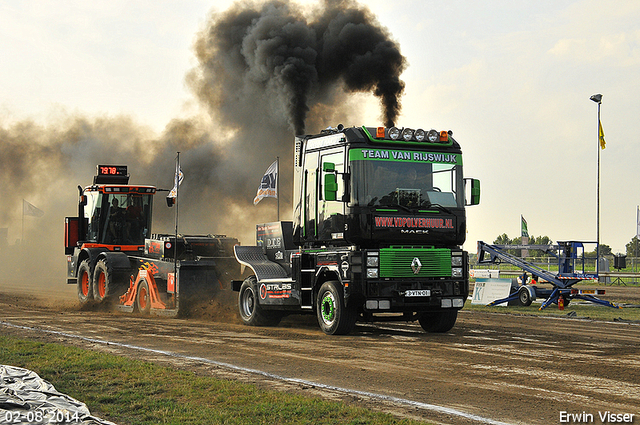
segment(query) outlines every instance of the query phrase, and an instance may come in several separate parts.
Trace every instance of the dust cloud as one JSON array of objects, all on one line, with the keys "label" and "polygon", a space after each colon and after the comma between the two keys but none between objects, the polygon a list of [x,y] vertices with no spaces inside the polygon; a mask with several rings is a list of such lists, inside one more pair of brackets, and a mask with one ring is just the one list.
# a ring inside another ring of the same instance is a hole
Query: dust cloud
[{"label": "dust cloud", "polygon": [[[396,43],[367,8],[351,0],[326,0],[308,10],[290,1],[238,2],[225,11],[211,13],[204,27],[197,32],[194,49],[198,64],[184,78],[203,108],[201,114],[169,121],[160,135],[128,116],[106,115],[94,118],[80,114],[63,114],[42,125],[29,120],[7,122],[0,117],[0,250],[0,291],[24,292],[49,297],[75,297],[75,287],[64,284],[66,272],[63,243],[64,217],[77,215],[78,186],[90,185],[98,164],[127,164],[132,184],[148,184],[171,189],[177,151],[185,177],[179,195],[180,232],[186,234],[224,234],[237,238],[244,244],[255,243],[255,223],[277,220],[276,200],[264,199],[257,207],[251,204],[263,173],[276,156],[280,157],[280,219],[291,219],[293,135],[314,132],[333,124],[360,125],[357,103],[377,98],[381,105],[381,122],[391,126],[399,114],[404,83],[398,78],[407,65]],[[167,208],[161,192],[155,200],[153,233],[173,233],[175,209]],[[23,199],[44,212],[41,218],[23,214]]]}]

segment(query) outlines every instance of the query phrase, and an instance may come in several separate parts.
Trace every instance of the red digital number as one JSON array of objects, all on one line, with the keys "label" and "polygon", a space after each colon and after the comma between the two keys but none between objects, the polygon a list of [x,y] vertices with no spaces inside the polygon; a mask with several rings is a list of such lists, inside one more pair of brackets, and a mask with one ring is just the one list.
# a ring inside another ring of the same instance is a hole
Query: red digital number
[{"label": "red digital number", "polygon": [[117,168],[115,167],[111,167],[103,166],[105,167],[100,167],[100,174],[107,175],[117,175]]}]

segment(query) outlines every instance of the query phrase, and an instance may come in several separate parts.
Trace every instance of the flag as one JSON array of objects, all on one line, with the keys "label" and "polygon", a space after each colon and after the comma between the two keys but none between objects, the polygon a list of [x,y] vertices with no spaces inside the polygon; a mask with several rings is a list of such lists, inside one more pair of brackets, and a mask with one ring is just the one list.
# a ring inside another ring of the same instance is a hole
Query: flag
[{"label": "flag", "polygon": [[529,237],[527,223],[523,216],[521,214],[521,236],[524,237]]},{"label": "flag", "polygon": [[264,175],[258,188],[256,196],[253,202],[256,206],[263,198],[267,197],[278,198],[277,188],[278,170],[278,159],[269,166]]},{"label": "flag", "polygon": [[23,199],[23,215],[38,217],[42,217],[44,214],[44,212],[35,206]]},{"label": "flag", "polygon": [[599,122],[599,141],[601,149],[605,149],[606,144],[604,136],[604,134],[601,122]]},{"label": "flag", "polygon": [[181,184],[184,178],[184,175],[179,164],[176,168],[176,173],[174,177],[174,186],[167,196],[167,204],[169,207],[173,206],[176,202],[178,192],[178,188]]}]

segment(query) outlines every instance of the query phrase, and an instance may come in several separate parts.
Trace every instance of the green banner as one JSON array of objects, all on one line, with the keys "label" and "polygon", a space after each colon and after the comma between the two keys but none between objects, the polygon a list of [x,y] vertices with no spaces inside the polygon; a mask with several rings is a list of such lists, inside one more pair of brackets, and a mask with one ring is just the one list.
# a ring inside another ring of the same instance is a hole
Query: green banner
[{"label": "green banner", "polygon": [[529,237],[528,230],[528,226],[526,221],[522,215],[521,216],[521,237]]},{"label": "green banner", "polygon": [[462,165],[462,155],[453,153],[431,152],[427,152],[411,150],[381,149],[362,149],[351,149],[349,152],[349,158],[351,161],[360,160],[379,160],[405,162],[417,162],[438,163]]}]

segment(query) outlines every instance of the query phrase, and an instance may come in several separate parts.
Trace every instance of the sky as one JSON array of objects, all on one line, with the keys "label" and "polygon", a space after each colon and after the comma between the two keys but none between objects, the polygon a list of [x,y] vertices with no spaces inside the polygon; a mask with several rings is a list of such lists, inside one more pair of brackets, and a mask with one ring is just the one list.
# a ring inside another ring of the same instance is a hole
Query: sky
[{"label": "sky", "polygon": [[[620,253],[636,234],[636,215],[640,199],[639,136],[640,88],[640,2],[583,0],[490,1],[366,0],[366,4],[399,45],[409,64],[400,78],[406,83],[398,126],[451,130],[464,151],[465,176],[482,180],[481,204],[467,209],[468,233],[465,248],[474,253],[476,241],[490,242],[505,232],[511,239],[520,235],[520,215],[526,218],[530,235],[547,236],[553,240],[597,240],[597,166],[600,153],[600,241]],[[188,117],[202,109],[186,82],[186,76],[197,64],[193,43],[212,11],[224,11],[232,1],[100,1],[0,0],[0,127],[30,119],[45,126],[68,115],[81,114],[88,117],[127,116],[139,126],[160,135],[175,117]],[[343,122],[347,125],[380,125],[380,106],[376,98],[364,96],[357,101],[363,122]],[[601,117],[607,148],[598,150],[597,105],[588,99],[595,93],[602,93]],[[262,175],[256,171],[256,185]]]}]

